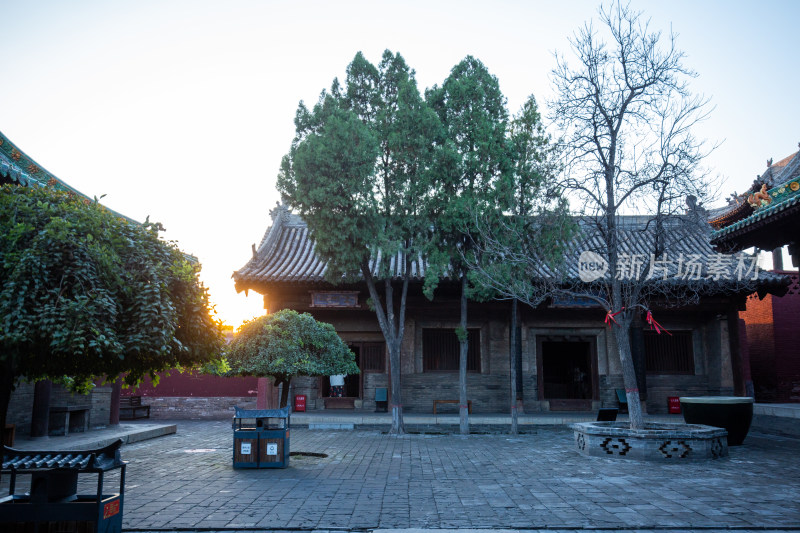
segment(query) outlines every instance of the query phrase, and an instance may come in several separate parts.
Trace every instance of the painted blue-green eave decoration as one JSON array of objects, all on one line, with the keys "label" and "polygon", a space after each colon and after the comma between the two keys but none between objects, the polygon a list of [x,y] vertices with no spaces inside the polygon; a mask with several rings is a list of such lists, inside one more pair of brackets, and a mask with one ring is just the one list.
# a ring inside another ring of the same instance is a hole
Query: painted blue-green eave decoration
[{"label": "painted blue-green eave decoration", "polygon": [[794,178],[783,184],[767,191],[772,200],[769,204],[756,208],[755,212],[748,217],[734,223],[719,230],[712,232],[711,238],[712,242],[726,235],[757,222],[768,218],[778,213],[796,205],[800,204],[800,178]]},{"label": "painted blue-green eave decoration", "polygon": [[[0,176],[24,186],[37,186],[42,187],[47,186],[77,195],[90,201],[95,200],[75,189],[45,169],[21,150],[0,131]],[[135,224],[139,224],[139,222],[107,208],[110,212]]]}]

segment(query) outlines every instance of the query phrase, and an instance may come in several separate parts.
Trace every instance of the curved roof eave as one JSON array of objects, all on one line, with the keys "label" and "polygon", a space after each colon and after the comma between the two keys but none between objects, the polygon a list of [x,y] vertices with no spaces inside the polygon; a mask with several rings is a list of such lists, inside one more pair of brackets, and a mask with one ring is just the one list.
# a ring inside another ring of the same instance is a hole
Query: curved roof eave
[{"label": "curved roof eave", "polygon": [[[23,186],[35,186],[42,187],[49,186],[59,190],[74,194],[92,202],[96,201],[96,198],[87,195],[74,188],[50,172],[45,169],[12,142],[0,130],[0,176],[5,177]],[[141,224],[140,222],[130,218],[103,205],[108,211],[135,224]]]}]

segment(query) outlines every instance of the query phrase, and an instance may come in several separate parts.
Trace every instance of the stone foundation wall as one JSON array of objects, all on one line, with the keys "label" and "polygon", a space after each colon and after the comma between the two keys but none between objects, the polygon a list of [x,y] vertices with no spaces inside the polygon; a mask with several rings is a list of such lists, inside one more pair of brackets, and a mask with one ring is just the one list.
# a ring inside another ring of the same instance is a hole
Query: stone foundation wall
[{"label": "stone foundation wall", "polygon": [[31,418],[34,392],[34,384],[30,383],[21,383],[12,394],[7,414],[7,423],[11,424],[15,424],[17,435],[30,435]]},{"label": "stone foundation wall", "polygon": [[[110,420],[111,386],[99,386],[94,388],[92,392],[86,395],[72,393],[63,387],[54,384],[51,393],[50,406],[66,405],[71,406],[86,406],[90,408],[89,415],[89,427],[106,427]],[[35,385],[31,383],[21,383],[12,394],[7,416],[7,423],[15,424],[17,435],[30,435],[30,429]]]},{"label": "stone foundation wall", "polygon": [[[404,411],[415,413],[432,413],[434,400],[459,400],[459,394],[458,373],[421,373],[403,376],[403,403]],[[492,413],[505,412],[510,408],[508,375],[481,374],[467,374],[467,395],[472,404],[472,413]],[[441,406],[441,412],[437,406],[437,412],[444,413],[458,413],[458,408],[457,404]]]},{"label": "stone foundation wall", "polygon": [[655,414],[668,414],[668,397],[720,395],[732,395],[732,389],[713,391],[709,389],[707,376],[703,375],[647,375],[647,382],[648,386],[647,409],[648,413]]},{"label": "stone foundation wall", "polygon": [[616,389],[625,389],[623,376],[619,373],[614,375],[599,375],[599,381],[598,394],[602,407],[609,408],[619,408],[619,400],[616,393]]},{"label": "stone foundation wall", "polygon": [[256,409],[256,397],[142,397],[142,405],[150,405],[150,419],[175,419],[179,420],[218,419],[232,419],[234,414],[234,406]]}]

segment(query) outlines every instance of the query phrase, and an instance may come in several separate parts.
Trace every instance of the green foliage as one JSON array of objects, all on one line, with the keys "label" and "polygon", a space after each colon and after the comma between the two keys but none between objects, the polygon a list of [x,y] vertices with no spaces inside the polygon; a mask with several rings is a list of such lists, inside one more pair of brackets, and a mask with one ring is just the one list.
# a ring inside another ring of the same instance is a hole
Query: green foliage
[{"label": "green foliage", "polygon": [[293,376],[327,376],[341,374],[359,374],[359,369],[355,362],[355,356],[337,334],[332,325],[317,321],[308,313],[298,313],[292,310],[283,310],[258,318],[244,324],[239,330],[229,348],[228,358],[234,375],[269,376],[288,382]]},{"label": "green foliage", "polygon": [[[342,275],[352,275],[357,271],[364,256],[371,228],[379,227],[378,203],[372,192],[372,182],[379,145],[370,129],[351,112],[330,101],[333,97],[327,94],[315,110],[315,119],[324,121],[314,132],[309,132],[292,150],[291,155],[284,158],[283,171],[278,181],[278,187],[293,207],[297,206],[307,223],[318,254],[328,260],[328,275],[338,282]],[[297,119],[298,127],[304,121],[312,119],[306,117]]]},{"label": "green foliage", "polygon": [[207,292],[198,279],[199,266],[189,260],[175,245],[159,239],[160,224],[135,224],[116,216],[98,204],[47,188],[29,188],[6,184],[0,190],[0,363],[15,377],[31,381],[68,376],[72,389],[83,390],[95,376],[127,373],[125,380],[129,385],[139,382],[143,376],[178,366],[195,367],[219,356],[223,341],[219,324],[212,317]]},{"label": "green foliage", "polygon": [[514,298],[537,306],[561,280],[565,270],[564,260],[568,252],[567,247],[577,233],[577,227],[569,212],[569,206],[558,183],[557,155],[544,128],[534,97],[530,96],[510,124],[509,133],[510,158],[513,166],[504,201],[507,210],[504,216],[493,220],[479,220],[476,227],[479,238],[471,243],[477,249],[475,262],[470,265],[471,282],[480,288],[478,292],[483,296]]},{"label": "green foliage", "polygon": [[[400,385],[400,346],[404,333],[405,303],[413,258],[424,257],[429,223],[424,216],[424,200],[431,195],[430,172],[435,140],[442,134],[439,120],[419,93],[413,73],[400,55],[386,50],[378,66],[371,65],[359,52],[348,67],[344,91],[335,79],[329,92],[323,92],[312,111],[301,102],[295,118],[296,135],[289,153],[283,159],[277,185],[283,197],[306,221],[318,256],[327,262],[325,277],[332,283],[348,280],[365,282],[389,351],[393,412],[392,433],[402,432]],[[395,309],[392,263],[400,257],[404,258],[404,265],[396,265],[404,275],[399,308]],[[378,295],[376,281],[383,281],[383,297]]]},{"label": "green foliage", "polygon": [[386,51],[377,68],[358,53],[348,68],[345,90],[334,80],[330,92],[323,91],[318,102],[311,111],[301,102],[295,118],[296,135],[289,153],[284,157],[278,180],[278,189],[293,208],[298,210],[308,226],[318,255],[328,261],[327,278],[337,283],[344,277],[355,278],[370,255],[380,251],[383,262],[379,265],[380,275],[387,272],[390,258],[402,251],[412,255],[420,252],[426,226],[421,214],[423,200],[430,190],[428,170],[433,152],[433,141],[440,132],[439,120],[420,95],[413,74],[400,55]]},{"label": "green foliage", "polygon": [[441,276],[454,269],[460,275],[466,275],[466,261],[471,261],[473,252],[471,242],[478,237],[477,224],[479,220],[486,222],[501,215],[508,207],[511,186],[509,182],[512,169],[511,147],[507,138],[508,116],[498,81],[478,59],[468,56],[452,69],[441,87],[435,86],[425,94],[428,102],[437,113],[445,130],[445,139],[437,147],[433,174],[435,178],[434,190],[427,205],[428,218],[436,221],[434,234],[435,250],[430,256],[430,268],[426,274],[425,291],[430,297]]}]

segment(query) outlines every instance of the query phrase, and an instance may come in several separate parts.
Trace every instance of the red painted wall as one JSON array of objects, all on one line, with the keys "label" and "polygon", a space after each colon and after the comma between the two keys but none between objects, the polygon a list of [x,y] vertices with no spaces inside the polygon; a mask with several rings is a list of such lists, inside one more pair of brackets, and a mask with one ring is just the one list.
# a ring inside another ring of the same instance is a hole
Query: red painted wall
[{"label": "red painted wall", "polygon": [[154,387],[150,379],[146,378],[142,385],[134,389],[122,389],[122,396],[138,395],[152,397],[232,397],[257,396],[257,377],[222,377],[192,373],[180,373],[173,370],[169,376],[162,375],[158,385]]},{"label": "red painted wall", "polygon": [[776,356],[776,378],[778,393],[781,401],[800,402],[800,286],[797,272],[783,272],[792,277],[792,282],[786,295],[781,298],[773,298],[774,346]]},{"label": "red painted wall", "polygon": [[794,271],[780,271],[781,274],[790,275],[792,282],[786,295],[779,298],[769,295],[760,301],[754,294],[747,299],[747,311],[740,313],[746,324],[747,345],[753,382],[757,402],[800,402],[800,288],[798,284],[798,273]]}]

